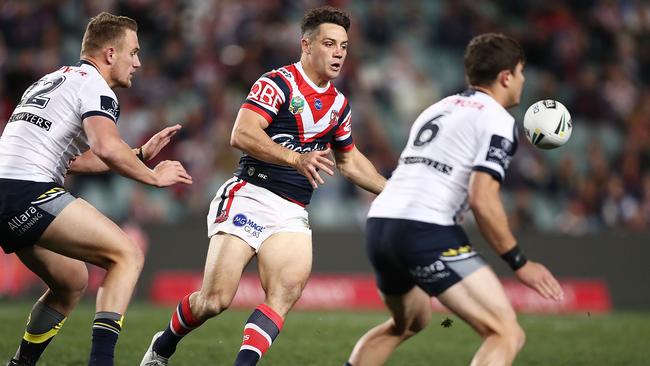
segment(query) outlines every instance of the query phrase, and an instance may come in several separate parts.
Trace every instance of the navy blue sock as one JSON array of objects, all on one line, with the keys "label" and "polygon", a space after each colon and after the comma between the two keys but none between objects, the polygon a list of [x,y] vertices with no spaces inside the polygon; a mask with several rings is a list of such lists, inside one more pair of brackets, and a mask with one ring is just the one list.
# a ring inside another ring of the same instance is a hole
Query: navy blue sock
[{"label": "navy blue sock", "polygon": [[92,340],[92,347],[88,366],[113,366],[114,360],[114,350],[120,333],[122,328],[123,316],[117,313],[109,312],[97,312],[93,323]]}]

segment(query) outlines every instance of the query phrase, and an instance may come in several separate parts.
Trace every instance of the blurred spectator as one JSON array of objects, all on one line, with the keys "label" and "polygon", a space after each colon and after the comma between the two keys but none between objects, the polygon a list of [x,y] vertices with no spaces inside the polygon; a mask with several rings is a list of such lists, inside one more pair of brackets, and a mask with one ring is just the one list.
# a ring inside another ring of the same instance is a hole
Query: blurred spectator
[{"label": "blurred spectator", "polygon": [[[462,90],[462,49],[476,33],[491,31],[508,33],[520,40],[527,53],[527,82],[521,106],[511,111],[520,120],[528,104],[543,98],[559,99],[570,109],[574,124],[572,141],[557,151],[541,151],[522,140],[506,183],[506,195],[513,197],[512,226],[523,229],[556,229],[576,235],[620,226],[642,231],[650,228],[650,53],[650,3],[638,0],[535,1],[531,0],[458,1],[378,1],[348,0],[328,2],[352,12],[349,56],[341,78],[336,83],[351,99],[355,141],[385,176],[391,173],[407,137],[408,127],[420,111],[444,94]],[[69,184],[103,211],[123,221],[174,221],[186,215],[204,215],[217,182],[232,174],[240,153],[229,146],[230,129],[250,85],[259,74],[289,62],[300,52],[292,41],[299,32],[298,20],[305,9],[327,3],[320,0],[204,0],[117,0],[102,2],[90,0],[38,1],[0,1],[0,131],[24,90],[41,74],[64,64],[76,64],[79,51],[77,42],[89,17],[103,10],[132,16],[139,22],[143,65],[132,89],[119,91],[122,111],[119,127],[128,143],[136,147],[153,130],[179,122],[184,128],[161,159],[175,158],[185,162],[196,183],[164,194],[132,185],[112,176],[71,179]],[[315,199],[312,209],[314,227],[326,222],[358,226],[370,198],[334,179],[323,200]],[[355,207],[349,210],[332,210],[331,207]]]}]

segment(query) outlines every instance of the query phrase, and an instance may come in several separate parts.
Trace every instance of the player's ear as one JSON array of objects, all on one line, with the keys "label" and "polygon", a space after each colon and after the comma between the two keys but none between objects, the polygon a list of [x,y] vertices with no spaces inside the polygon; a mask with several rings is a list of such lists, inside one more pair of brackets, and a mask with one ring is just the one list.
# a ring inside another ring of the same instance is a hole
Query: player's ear
[{"label": "player's ear", "polygon": [[498,75],[497,79],[500,84],[504,87],[508,87],[513,76],[511,71],[509,70],[502,70]]},{"label": "player's ear", "polygon": [[113,47],[109,47],[104,50],[104,54],[107,64],[111,65],[115,62],[116,54],[116,49]]},{"label": "player's ear", "polygon": [[310,54],[311,53],[311,49],[310,42],[308,38],[302,38],[301,41],[301,46],[302,52],[306,54]]}]

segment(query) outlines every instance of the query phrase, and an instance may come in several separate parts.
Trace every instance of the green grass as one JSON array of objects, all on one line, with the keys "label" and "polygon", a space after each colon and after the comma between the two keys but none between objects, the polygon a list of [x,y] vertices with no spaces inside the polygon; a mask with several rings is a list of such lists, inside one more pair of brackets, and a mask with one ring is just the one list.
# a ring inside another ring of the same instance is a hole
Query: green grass
[{"label": "green grass", "polygon": [[[519,317],[527,334],[527,345],[516,361],[515,365],[625,366],[650,365],[650,313],[634,313],[618,312],[610,315],[600,316],[584,314],[547,316],[527,315]],[[342,366],[358,337],[367,329],[385,319],[386,315],[381,312],[305,312],[295,311],[288,317],[281,335],[260,364],[265,365],[287,365]],[[432,323],[427,329],[401,346],[387,365],[443,365],[448,366],[467,365],[480,343],[479,337],[457,317],[449,316],[454,322],[450,328],[443,328],[439,324],[448,314],[434,314]],[[171,363],[175,366],[188,365],[231,365],[240,344],[242,327],[250,311],[230,310],[206,324],[183,340]],[[154,307],[144,304],[134,304],[125,318],[125,326],[117,347],[116,366],[139,365],[140,358],[148,346],[152,334],[167,325],[171,308]],[[70,365],[85,365],[90,345],[90,322],[94,312],[90,304],[84,304],[74,312],[42,358],[39,366]],[[0,302],[0,322],[2,330],[0,340],[0,363],[13,354],[21,336],[30,303]]]}]

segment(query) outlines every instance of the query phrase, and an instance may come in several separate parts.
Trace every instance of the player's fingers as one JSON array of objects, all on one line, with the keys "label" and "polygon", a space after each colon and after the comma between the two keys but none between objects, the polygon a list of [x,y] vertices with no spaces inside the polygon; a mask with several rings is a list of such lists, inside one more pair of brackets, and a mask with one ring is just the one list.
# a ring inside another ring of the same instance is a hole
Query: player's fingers
[{"label": "player's fingers", "polygon": [[188,184],[192,184],[193,182],[193,180],[191,178],[183,176],[179,176],[177,180],[178,182]]},{"label": "player's fingers", "polygon": [[326,156],[330,154],[331,150],[332,149],[328,147],[328,148],[324,149],[326,150],[321,150],[317,151],[318,155],[322,156]]},{"label": "player's fingers", "polygon": [[541,282],[537,284],[536,283],[535,288],[537,291],[543,298],[548,299],[550,298],[550,292],[548,288],[544,283],[545,282]]},{"label": "player's fingers", "polygon": [[559,288],[559,284],[555,283],[554,279],[551,277],[546,277],[541,283],[541,285],[545,294],[547,295],[547,298],[558,300],[560,299],[561,289]]},{"label": "player's fingers", "polygon": [[316,164],[317,168],[322,170],[331,176],[335,175],[334,174],[333,170],[331,169],[327,166],[322,164],[323,163],[320,163]]},{"label": "player's fingers", "polygon": [[317,189],[318,187],[314,179],[310,173],[309,172],[304,176],[306,176],[313,189]]},{"label": "player's fingers", "polygon": [[174,134],[179,130],[182,128],[180,124],[175,124],[177,125],[167,127],[163,130],[165,133],[173,135]]},{"label": "player's fingers", "polygon": [[187,178],[192,179],[191,177],[183,167],[179,167],[178,170],[179,174]]},{"label": "player's fingers", "polygon": [[330,166],[334,166],[335,164],[334,162],[327,157],[321,156],[320,156],[316,159],[320,162],[326,164]]},{"label": "player's fingers", "polygon": [[321,185],[325,183],[321,176],[318,173],[318,172],[315,167],[313,167],[313,166],[309,168],[309,170],[314,179]]},{"label": "player's fingers", "polygon": [[547,281],[547,285],[551,296],[554,299],[558,301],[562,300],[564,295],[561,287],[559,283],[555,278],[551,276]]}]

